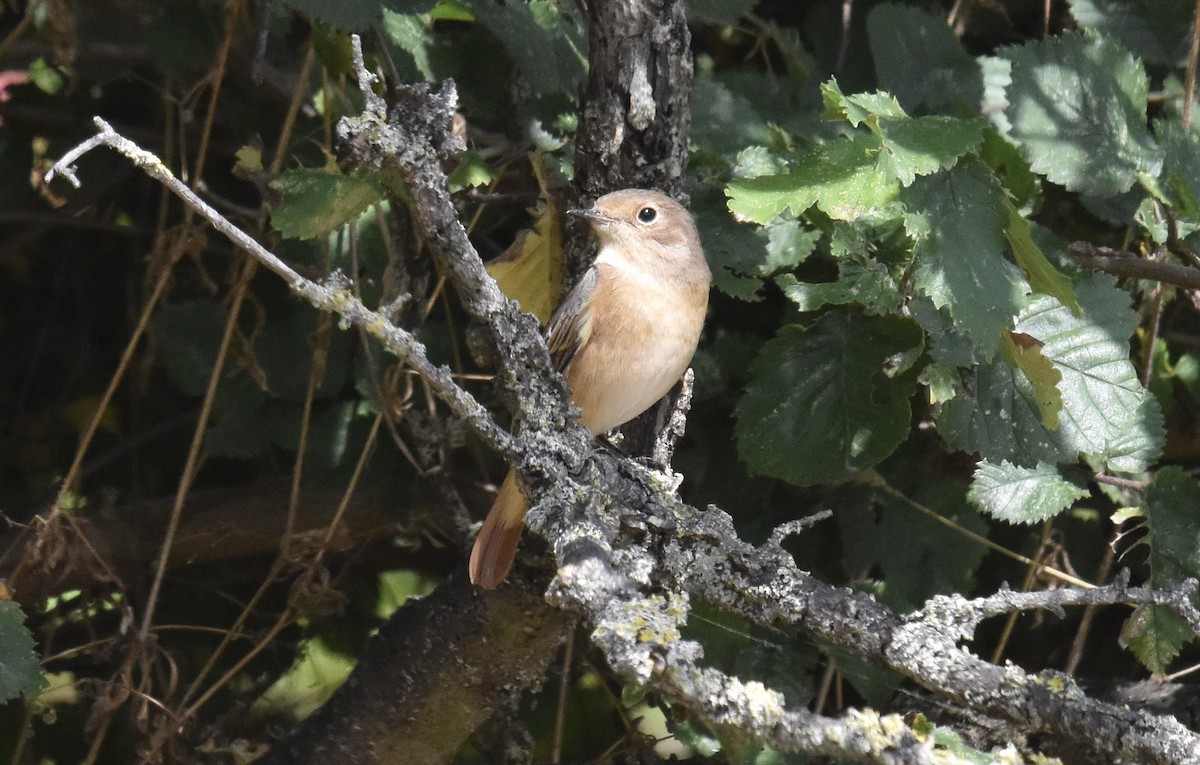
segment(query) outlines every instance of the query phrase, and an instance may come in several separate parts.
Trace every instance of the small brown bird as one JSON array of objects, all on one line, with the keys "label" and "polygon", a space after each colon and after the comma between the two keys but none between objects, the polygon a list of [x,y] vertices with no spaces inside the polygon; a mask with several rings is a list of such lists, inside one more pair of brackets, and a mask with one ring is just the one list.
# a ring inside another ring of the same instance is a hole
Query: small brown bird
[{"label": "small brown bird", "polygon": [[[682,375],[694,355],[706,312],[711,277],[692,218],[682,206],[659,192],[631,188],[602,196],[591,208],[568,211],[589,221],[599,245],[593,265],[565,298],[550,321],[548,344],[556,369],[564,375],[572,393],[572,401],[582,410],[580,421],[594,434],[602,434],[636,417],[662,398]],[[475,543],[469,565],[470,580],[488,590],[497,587],[509,573],[517,549],[527,502],[510,470]]]}]

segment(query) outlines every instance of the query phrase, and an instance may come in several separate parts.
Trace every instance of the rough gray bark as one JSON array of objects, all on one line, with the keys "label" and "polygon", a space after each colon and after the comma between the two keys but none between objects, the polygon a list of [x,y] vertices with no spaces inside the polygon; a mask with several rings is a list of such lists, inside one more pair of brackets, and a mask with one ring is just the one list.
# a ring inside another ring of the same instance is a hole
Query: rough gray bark
[{"label": "rough gray bark", "polygon": [[593,199],[608,191],[632,186],[657,189],[680,198],[687,156],[690,121],[689,99],[693,72],[688,31],[683,4],[677,0],[593,0],[587,4],[589,47],[589,75],[577,135],[575,191],[583,198]]},{"label": "rough gray bark", "polygon": [[[585,4],[589,44],[589,72],[576,139],[574,199],[588,202],[610,191],[630,187],[653,188],[685,202],[682,182],[687,164],[690,129],[690,102],[693,68],[684,4],[679,0],[593,0]],[[621,447],[630,454],[664,456],[656,444],[672,411],[677,408],[681,390],[677,387],[656,407],[622,428],[625,440]],[[569,223],[567,241],[567,276],[578,277],[590,263],[584,244],[587,226],[578,221]],[[665,468],[667,461],[655,462]]]}]

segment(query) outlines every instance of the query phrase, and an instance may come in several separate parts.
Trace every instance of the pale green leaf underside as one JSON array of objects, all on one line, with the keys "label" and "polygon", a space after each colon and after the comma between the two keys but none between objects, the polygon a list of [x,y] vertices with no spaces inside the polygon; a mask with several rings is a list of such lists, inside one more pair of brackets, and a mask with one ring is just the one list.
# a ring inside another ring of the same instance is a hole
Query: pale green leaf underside
[{"label": "pale green leaf underside", "polygon": [[968,497],[983,512],[995,518],[1011,523],[1035,523],[1053,517],[1076,501],[1088,495],[1086,489],[1066,479],[1055,466],[1042,462],[1031,468],[1014,465],[1006,461],[997,464],[982,460],[977,467]]}]

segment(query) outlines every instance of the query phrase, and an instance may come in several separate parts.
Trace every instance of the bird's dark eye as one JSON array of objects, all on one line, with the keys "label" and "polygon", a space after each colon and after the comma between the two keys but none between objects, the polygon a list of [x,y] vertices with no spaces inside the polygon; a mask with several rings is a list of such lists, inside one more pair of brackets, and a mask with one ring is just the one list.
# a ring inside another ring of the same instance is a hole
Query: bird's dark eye
[{"label": "bird's dark eye", "polygon": [[637,217],[639,221],[645,224],[651,223],[657,218],[658,214],[657,210],[652,207],[644,207],[638,212]]}]

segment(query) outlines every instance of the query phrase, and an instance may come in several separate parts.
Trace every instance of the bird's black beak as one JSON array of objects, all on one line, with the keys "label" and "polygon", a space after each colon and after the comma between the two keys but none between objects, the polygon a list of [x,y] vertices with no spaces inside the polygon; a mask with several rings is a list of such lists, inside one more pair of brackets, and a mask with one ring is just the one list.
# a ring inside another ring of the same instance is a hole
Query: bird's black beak
[{"label": "bird's black beak", "polygon": [[571,209],[566,211],[568,215],[582,218],[594,225],[603,225],[613,222],[614,219],[594,207],[590,208]]}]

